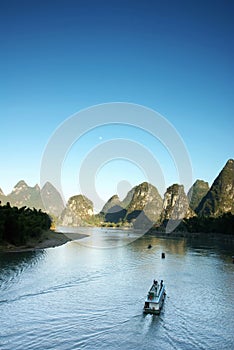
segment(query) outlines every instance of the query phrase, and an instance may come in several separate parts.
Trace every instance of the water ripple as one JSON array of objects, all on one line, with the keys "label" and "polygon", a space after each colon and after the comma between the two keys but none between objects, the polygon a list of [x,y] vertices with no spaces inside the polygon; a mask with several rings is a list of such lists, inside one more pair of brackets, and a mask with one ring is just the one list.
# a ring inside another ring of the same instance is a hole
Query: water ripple
[{"label": "water ripple", "polygon": [[[61,350],[96,349],[152,350],[156,348],[167,350],[194,350],[232,349],[234,342],[232,331],[233,317],[232,308],[234,297],[233,293],[234,267],[228,260],[223,249],[220,256],[218,250],[208,249],[205,244],[194,249],[186,244],[184,240],[164,240],[153,237],[144,237],[127,246],[113,250],[105,250],[91,249],[72,242],[64,246],[49,250],[41,255],[31,254],[0,256],[1,272],[0,300],[1,323],[0,331],[1,343],[0,350],[11,350],[14,343],[14,350],[30,350],[57,349]],[[165,280],[167,294],[161,315],[144,315],[142,311],[145,297],[153,279],[160,276]],[[166,259],[161,259],[161,251],[166,252]],[[153,248],[148,249],[149,242]]]}]

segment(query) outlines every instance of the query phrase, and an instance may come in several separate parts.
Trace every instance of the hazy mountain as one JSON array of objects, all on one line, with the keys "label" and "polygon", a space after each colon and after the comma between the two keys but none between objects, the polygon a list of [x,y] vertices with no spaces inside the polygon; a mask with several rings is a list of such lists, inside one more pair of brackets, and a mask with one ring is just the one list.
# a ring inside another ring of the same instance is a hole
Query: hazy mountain
[{"label": "hazy mountain", "polygon": [[188,193],[189,205],[191,209],[195,211],[195,210],[198,206],[200,202],[205,196],[209,190],[209,183],[202,180],[196,180],[196,181],[190,189]]},{"label": "hazy mountain", "polygon": [[6,197],[1,188],[0,189],[0,201],[2,205],[6,204],[7,200],[6,201]]},{"label": "hazy mountain", "polygon": [[135,190],[137,186],[134,187],[128,192],[126,196],[122,201],[122,203],[121,201],[123,207],[126,208],[129,206],[132,200]]},{"label": "hazy mountain", "polygon": [[93,207],[93,203],[86,197],[82,195],[76,195],[71,197],[70,197],[65,208],[62,213],[60,219],[61,225],[66,226],[80,226],[84,225],[85,227],[87,220],[89,220],[94,214]]},{"label": "hazy mountain", "polygon": [[19,207],[26,206],[32,208],[40,209],[44,210],[44,208],[41,197],[40,193],[40,189],[38,185],[36,185],[33,187],[28,186],[25,181],[22,180],[17,183],[12,191],[7,197],[7,201],[9,201],[11,205],[11,206],[15,206]]},{"label": "hazy mountain", "polygon": [[220,173],[214,181],[210,189],[206,195],[201,201],[196,209],[196,213],[200,216],[214,216],[216,217],[222,215],[223,213],[230,212],[234,215],[234,159],[229,159],[226,164]]},{"label": "hazy mountain", "polygon": [[64,203],[60,194],[57,190],[51,183],[48,182],[47,181],[41,190],[41,196],[43,203],[44,206],[47,212],[54,215],[54,216],[59,217],[64,209],[65,207]]},{"label": "hazy mountain", "polygon": [[34,208],[43,210],[52,215],[59,216],[64,208],[63,201],[60,194],[52,184],[48,182],[43,186],[42,191],[38,185],[36,185],[33,187],[28,186],[24,180],[20,180],[14,187],[11,193],[5,196],[1,190],[0,195],[0,199],[2,202],[2,204],[6,204],[6,202],[10,202],[11,206],[21,207],[26,206],[30,208]]}]

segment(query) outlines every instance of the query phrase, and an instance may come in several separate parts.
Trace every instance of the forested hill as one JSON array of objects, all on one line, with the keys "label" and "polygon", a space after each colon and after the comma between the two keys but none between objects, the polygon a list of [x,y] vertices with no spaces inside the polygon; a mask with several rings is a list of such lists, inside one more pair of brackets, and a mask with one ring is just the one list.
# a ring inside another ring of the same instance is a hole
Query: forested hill
[{"label": "forested hill", "polygon": [[29,240],[39,240],[42,234],[45,230],[49,230],[51,226],[51,220],[48,214],[45,213],[40,210],[32,209],[25,207],[18,208],[16,207],[11,207],[8,202],[5,206],[0,205],[0,245],[3,245],[7,243],[12,244],[17,246],[21,245],[25,245]]}]

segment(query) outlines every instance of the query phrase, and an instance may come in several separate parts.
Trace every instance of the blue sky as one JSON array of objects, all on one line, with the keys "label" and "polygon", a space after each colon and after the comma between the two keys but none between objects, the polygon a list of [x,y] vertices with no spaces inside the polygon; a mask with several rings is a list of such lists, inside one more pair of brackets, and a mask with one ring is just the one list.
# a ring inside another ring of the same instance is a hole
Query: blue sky
[{"label": "blue sky", "polygon": [[[0,68],[1,159],[0,186],[5,193],[9,193],[18,180],[23,179],[30,185],[40,182],[40,166],[44,150],[55,129],[74,113],[93,105],[111,102],[127,102],[139,104],[155,110],[165,117],[174,127],[180,135],[190,156],[195,181],[199,177],[211,183],[229,158],[233,158],[233,137],[234,85],[233,81],[234,65],[233,43],[234,31],[233,19],[234,9],[233,1],[191,1],[147,1],[88,1],[22,1],[2,0],[0,4],[0,39],[1,45]],[[118,135],[142,143],[153,153],[162,167],[166,186],[178,181],[169,159],[163,157],[165,150],[155,151],[152,139],[139,135],[139,131],[118,126],[112,131],[107,126],[86,134],[73,146],[64,163],[62,182],[65,198],[78,192],[77,180],[81,160],[95,146]],[[144,172],[132,163],[113,159],[112,164],[101,165],[96,180],[99,193],[107,199],[124,180],[132,186],[144,179]]]}]

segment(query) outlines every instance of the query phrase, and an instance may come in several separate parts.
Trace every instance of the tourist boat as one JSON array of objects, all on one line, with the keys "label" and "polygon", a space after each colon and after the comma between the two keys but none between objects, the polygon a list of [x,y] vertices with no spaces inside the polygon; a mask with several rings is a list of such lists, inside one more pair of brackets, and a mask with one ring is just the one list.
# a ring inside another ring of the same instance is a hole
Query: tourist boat
[{"label": "tourist boat", "polygon": [[157,283],[159,282],[155,280],[154,279],[153,284],[150,289],[145,300],[144,309],[143,308],[144,313],[157,314],[159,314],[163,305],[166,293],[165,290],[165,286],[162,279],[160,283]]}]

